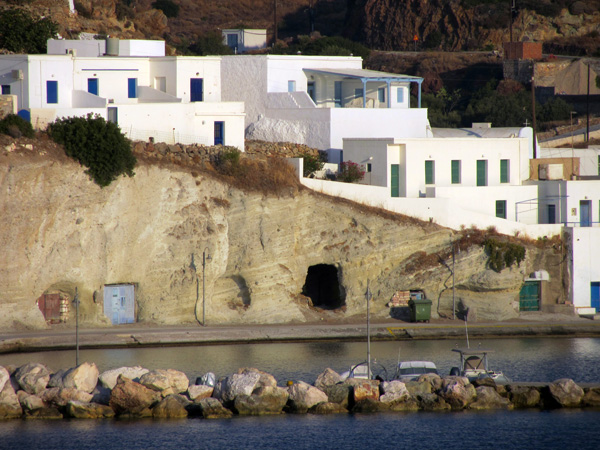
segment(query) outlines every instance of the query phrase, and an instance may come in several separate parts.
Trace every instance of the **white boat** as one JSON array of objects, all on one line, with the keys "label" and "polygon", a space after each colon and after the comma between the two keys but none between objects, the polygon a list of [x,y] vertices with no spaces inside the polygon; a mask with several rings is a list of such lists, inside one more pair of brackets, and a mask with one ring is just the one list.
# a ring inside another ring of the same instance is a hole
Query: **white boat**
[{"label": "white boat", "polygon": [[382,381],[387,381],[387,371],[385,367],[375,361],[371,361],[371,372],[369,375],[368,362],[366,361],[357,364],[351,367],[349,371],[346,371],[340,374],[343,381],[349,378],[362,379],[376,379]]},{"label": "white boat", "polygon": [[451,350],[460,354],[460,367],[453,367],[450,372],[450,375],[457,375],[467,377],[471,381],[486,378],[490,378],[498,384],[506,384],[510,382],[509,378],[505,376],[502,372],[490,370],[488,366],[488,354],[493,352],[493,350],[455,348]]},{"label": "white boat", "polygon": [[430,361],[404,361],[399,363],[398,363],[395,374],[393,378],[394,380],[398,380],[404,382],[417,380],[421,375],[428,374],[439,374],[436,365]]}]

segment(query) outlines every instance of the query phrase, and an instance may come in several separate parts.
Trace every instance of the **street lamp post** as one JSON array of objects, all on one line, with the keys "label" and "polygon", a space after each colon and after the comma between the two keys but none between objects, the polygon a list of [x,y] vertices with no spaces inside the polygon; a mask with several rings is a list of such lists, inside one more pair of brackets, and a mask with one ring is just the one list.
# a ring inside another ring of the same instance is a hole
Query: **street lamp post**
[{"label": "street lamp post", "polygon": [[571,175],[571,179],[575,179],[574,162],[574,147],[573,126],[573,115],[578,113],[574,111],[570,111],[571,139],[571,149],[572,153],[571,164],[571,170],[572,174]]},{"label": "street lamp post", "polygon": [[211,256],[208,252],[208,247],[207,247],[203,250],[202,269],[202,277],[203,281],[202,286],[203,308],[202,313],[202,326],[206,326],[206,321],[205,316],[206,311],[205,292],[205,270],[206,262],[212,260]]},{"label": "street lamp post", "polygon": [[453,310],[453,320],[457,319],[456,318],[456,313],[455,292],[455,247],[453,242],[452,244],[452,288]]},{"label": "street lamp post", "polygon": [[76,312],[76,367],[80,366],[79,365],[79,305],[80,301],[79,299],[77,287],[76,286],[74,301],[73,299],[73,304],[75,304]]},{"label": "street lamp post", "polygon": [[372,296],[369,285],[369,280],[367,280],[367,290],[365,296],[367,303],[367,356],[368,378],[371,379],[371,363],[370,342],[370,301],[372,298]]}]

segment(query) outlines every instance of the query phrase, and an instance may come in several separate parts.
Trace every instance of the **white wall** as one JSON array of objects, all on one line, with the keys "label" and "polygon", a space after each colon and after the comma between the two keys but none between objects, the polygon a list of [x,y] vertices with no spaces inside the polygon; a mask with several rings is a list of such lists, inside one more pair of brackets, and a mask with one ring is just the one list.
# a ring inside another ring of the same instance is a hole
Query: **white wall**
[{"label": "white wall", "polygon": [[[177,90],[174,95],[179,98],[182,98],[184,103],[190,101],[190,78],[203,78],[203,102],[221,102],[221,61],[219,57],[201,57],[195,58],[185,57],[177,57],[177,71],[176,78]],[[226,101],[239,101],[242,99],[231,99]]]},{"label": "white wall", "polygon": [[[29,90],[29,85],[28,81],[29,73],[29,63],[28,56],[24,55],[0,55],[0,85],[10,85],[11,95],[17,95],[17,110],[28,108],[29,104],[28,100]],[[13,76],[13,70],[21,70],[24,78],[20,80]]]},{"label": "white wall", "polygon": [[302,183],[315,191],[352,200],[363,204],[381,208],[427,221],[431,221],[440,225],[455,229],[474,226],[480,229],[485,229],[493,225],[501,233],[509,235],[517,234],[534,238],[557,235],[561,233],[561,225],[531,225],[498,218],[492,216],[463,209],[451,199],[433,198],[390,198],[388,188],[305,178],[301,178]]},{"label": "white wall", "polygon": [[600,251],[600,228],[596,227],[577,227],[573,228],[568,228],[564,234],[570,238],[572,250],[571,271],[572,286],[571,299],[575,308],[581,308],[590,307],[591,301],[591,282],[600,282],[600,264],[598,264],[596,258]]},{"label": "white wall", "polygon": [[599,160],[600,152],[600,146],[591,146],[587,149],[554,148],[543,147],[538,149],[538,158],[579,158],[580,164],[580,176],[600,176],[600,170]]},{"label": "white wall", "polygon": [[98,57],[104,55],[106,51],[106,40],[102,39],[94,40],[84,40],[52,39],[47,40],[47,55],[65,55],[68,49],[75,49],[77,57]]}]

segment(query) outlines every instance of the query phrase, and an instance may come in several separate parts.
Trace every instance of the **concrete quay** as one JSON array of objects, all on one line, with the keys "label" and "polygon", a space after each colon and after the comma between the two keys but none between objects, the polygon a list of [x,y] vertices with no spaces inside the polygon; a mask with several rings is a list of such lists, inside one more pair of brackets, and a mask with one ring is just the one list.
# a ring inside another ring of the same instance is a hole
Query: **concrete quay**
[{"label": "concrete quay", "polygon": [[[254,342],[290,342],[340,340],[361,341],[367,338],[367,321],[360,323],[316,323],[265,325],[214,325],[159,326],[141,323],[101,328],[86,329],[83,325],[79,330],[79,348],[117,348],[122,347],[230,344]],[[600,321],[557,315],[532,314],[518,320],[502,322],[474,322],[468,324],[469,337],[478,338],[527,337],[600,337]],[[465,337],[465,325],[463,321],[439,319],[426,323],[411,323],[399,321],[380,321],[370,324],[371,340],[452,339]],[[56,326],[47,330],[0,332],[0,353],[7,353],[74,349],[76,344],[76,329]]]}]

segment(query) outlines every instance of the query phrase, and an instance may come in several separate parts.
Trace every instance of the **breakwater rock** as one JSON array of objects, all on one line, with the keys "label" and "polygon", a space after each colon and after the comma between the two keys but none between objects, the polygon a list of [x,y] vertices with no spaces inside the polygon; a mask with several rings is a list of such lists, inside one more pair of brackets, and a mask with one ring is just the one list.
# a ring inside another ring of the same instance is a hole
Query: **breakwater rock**
[{"label": "breakwater rock", "polygon": [[[53,372],[43,364],[31,363],[18,367],[0,367],[0,419],[23,418],[32,419],[142,417],[169,418],[199,417],[206,418],[227,418],[236,415],[263,415],[289,413],[304,413],[321,414],[394,411],[445,411],[535,408],[547,409],[558,408],[600,407],[600,386],[582,388],[571,379],[560,379],[550,383],[518,383],[497,386],[490,378],[470,382],[467,378],[456,376],[423,375],[414,381],[403,382],[398,380],[386,381],[351,378],[344,380],[331,369],[326,369],[312,385],[303,381],[289,382],[282,388],[273,376],[256,368],[242,368],[235,373],[218,379],[214,384],[192,384],[184,373],[176,370],[150,370],[139,367],[124,367],[100,373],[95,364],[86,362],[75,368]],[[197,383],[215,378],[211,375],[196,379]]]}]

